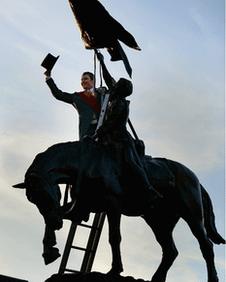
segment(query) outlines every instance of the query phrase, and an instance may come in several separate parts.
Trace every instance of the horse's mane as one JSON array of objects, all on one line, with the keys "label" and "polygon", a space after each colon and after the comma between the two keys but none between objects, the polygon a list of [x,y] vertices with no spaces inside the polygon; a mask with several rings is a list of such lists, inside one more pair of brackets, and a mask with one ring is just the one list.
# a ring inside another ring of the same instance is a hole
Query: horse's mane
[{"label": "horse's mane", "polygon": [[64,142],[55,144],[51,146],[44,151],[37,154],[34,159],[32,163],[28,169],[27,172],[28,173],[35,170],[36,171],[40,171],[49,170],[49,169],[54,167],[55,166],[60,166],[61,163],[65,163],[65,161],[70,162],[70,160],[73,160],[73,163],[76,164],[76,158],[73,158],[74,154],[76,156],[81,146],[81,142],[77,141],[72,141],[68,142]]},{"label": "horse's mane", "polygon": [[68,171],[75,171],[81,169],[85,170],[89,176],[96,177],[103,175],[110,172],[117,171],[117,166],[109,154],[108,147],[104,146],[101,144],[92,140],[88,140],[84,141],[75,141],[59,143],[53,145],[44,151],[36,155],[36,156],[28,170],[27,173],[34,172],[41,173],[45,173],[53,170],[57,171],[66,169]]},{"label": "horse's mane", "polygon": [[76,147],[76,145],[81,143],[81,141],[66,141],[68,142],[63,142],[52,145],[46,149],[46,150],[42,153],[47,152],[58,150],[63,148],[64,147],[68,147],[68,148],[72,146],[75,147]]}]

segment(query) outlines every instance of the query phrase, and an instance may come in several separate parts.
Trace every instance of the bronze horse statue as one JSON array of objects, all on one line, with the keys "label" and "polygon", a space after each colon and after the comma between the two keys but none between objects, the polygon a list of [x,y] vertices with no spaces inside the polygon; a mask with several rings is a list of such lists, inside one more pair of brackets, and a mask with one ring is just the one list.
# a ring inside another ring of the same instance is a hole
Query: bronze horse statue
[{"label": "bronze horse statue", "polygon": [[[112,177],[99,170],[97,166],[102,162],[98,158],[103,152],[103,146],[94,141],[84,142],[74,142],[60,143],[50,147],[45,151],[37,155],[25,175],[25,182],[13,186],[15,187],[26,188],[26,193],[28,200],[35,204],[44,218],[46,225],[46,235],[43,241],[45,254],[45,243],[55,251],[52,261],[58,257],[57,248],[52,248],[56,243],[53,231],[61,228],[63,222],[60,210],[60,191],[59,184],[74,184],[80,182],[81,189],[80,196],[89,212],[106,212],[109,224],[109,241],[112,252],[112,266],[109,274],[120,274],[123,270],[120,251],[120,220],[121,214],[128,216],[141,216],[153,231],[156,238],[162,249],[162,261],[150,281],[154,282],[165,282],[168,271],[178,254],[172,234],[174,228],[180,218],[185,220],[198,242],[207,267],[208,277],[208,282],[218,282],[214,259],[213,243],[218,244],[225,244],[225,241],[217,231],[213,209],[210,197],[193,172],[185,166],[172,160],[161,158],[155,158],[145,155],[142,160],[146,168],[151,183],[164,197],[151,209],[144,208],[143,198],[139,194],[139,183],[136,183],[131,174],[126,173],[120,180],[125,192],[120,198],[105,186]],[[80,177],[81,166],[83,178]],[[94,173],[89,172],[94,169]],[[87,170],[86,165],[90,166]]]}]

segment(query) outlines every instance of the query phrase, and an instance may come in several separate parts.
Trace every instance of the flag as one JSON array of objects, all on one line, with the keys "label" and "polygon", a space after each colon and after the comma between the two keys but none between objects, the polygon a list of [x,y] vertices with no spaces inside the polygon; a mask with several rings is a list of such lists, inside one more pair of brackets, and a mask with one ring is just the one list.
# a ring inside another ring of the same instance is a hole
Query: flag
[{"label": "flag", "polygon": [[123,42],[127,46],[136,50],[141,50],[136,41],[133,35],[126,30],[120,23],[111,16],[101,3],[97,0],[69,0],[70,5],[78,26],[81,33],[81,37],[84,43],[86,49],[93,49],[106,48],[109,53],[111,57],[111,61],[115,61],[122,60],[124,64],[129,75],[131,76],[132,72],[129,62],[125,53],[119,41]]}]

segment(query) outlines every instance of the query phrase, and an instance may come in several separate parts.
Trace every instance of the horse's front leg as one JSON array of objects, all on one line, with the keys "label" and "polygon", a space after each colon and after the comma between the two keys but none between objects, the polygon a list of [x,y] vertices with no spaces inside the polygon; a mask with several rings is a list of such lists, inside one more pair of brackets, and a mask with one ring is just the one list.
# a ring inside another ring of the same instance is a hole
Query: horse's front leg
[{"label": "horse's front leg", "polygon": [[107,199],[106,204],[107,205],[106,209],[108,221],[109,229],[109,242],[111,247],[112,255],[112,267],[108,274],[113,275],[118,275],[123,271],[123,267],[121,257],[120,247],[121,237],[120,229],[121,211],[119,202],[117,198],[113,196],[109,196]]},{"label": "horse's front leg", "polygon": [[52,229],[47,225],[45,225],[45,229],[43,241],[43,253],[42,255],[44,259],[45,264],[47,265],[53,262],[59,257],[60,257],[59,249],[53,246],[57,245],[56,244],[56,238],[55,231]]}]

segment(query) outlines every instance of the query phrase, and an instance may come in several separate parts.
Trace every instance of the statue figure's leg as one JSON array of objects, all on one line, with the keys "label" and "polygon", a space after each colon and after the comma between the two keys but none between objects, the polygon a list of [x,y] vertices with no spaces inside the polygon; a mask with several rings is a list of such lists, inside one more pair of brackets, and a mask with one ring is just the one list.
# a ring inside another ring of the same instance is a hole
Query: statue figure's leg
[{"label": "statue figure's leg", "polygon": [[53,246],[57,245],[56,244],[56,238],[55,231],[49,227],[50,226],[45,225],[45,229],[43,241],[43,253],[42,255],[44,259],[44,261],[46,265],[51,263],[57,259],[59,257],[60,257],[59,249]]},{"label": "statue figure's leg", "polygon": [[143,201],[143,205],[144,211],[149,210],[151,206],[152,208],[158,204],[159,204],[163,197],[151,184],[148,178],[145,170],[143,166],[138,163],[135,162],[131,156],[131,161],[126,164],[128,168],[128,171],[130,171],[132,176],[133,176],[134,180],[139,188],[139,193],[142,197]]},{"label": "statue figure's leg", "polygon": [[108,191],[106,192],[112,194],[116,197],[118,197],[120,198],[123,193],[122,186],[120,184],[118,177],[113,172],[112,174],[104,175],[103,177],[103,181],[104,185]]}]

